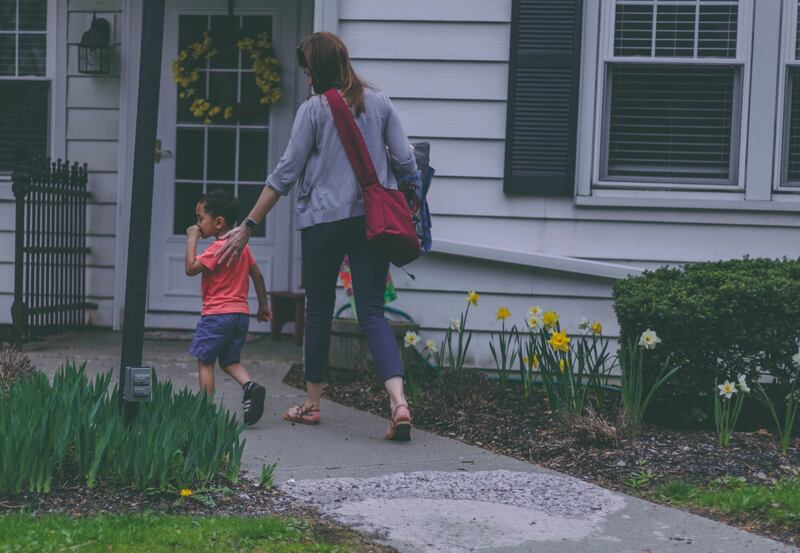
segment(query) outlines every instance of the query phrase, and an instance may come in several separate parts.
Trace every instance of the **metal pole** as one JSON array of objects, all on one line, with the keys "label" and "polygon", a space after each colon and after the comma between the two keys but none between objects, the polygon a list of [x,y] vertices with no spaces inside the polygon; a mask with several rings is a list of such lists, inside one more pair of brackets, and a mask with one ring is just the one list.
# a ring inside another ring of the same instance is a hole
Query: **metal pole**
[{"label": "metal pole", "polygon": [[12,178],[12,188],[15,198],[16,209],[15,214],[15,258],[14,281],[14,299],[11,310],[15,342],[20,343],[25,335],[27,322],[26,306],[23,300],[23,274],[25,227],[25,198],[28,192],[30,178],[28,164],[26,155],[19,151],[15,169]]},{"label": "metal pole", "polygon": [[128,421],[135,416],[137,408],[135,403],[128,403],[123,400],[126,367],[140,366],[142,358],[150,235],[158,106],[159,100],[164,19],[164,0],[144,0],[143,12],[139,84],[132,187],[130,206],[131,213],[128,240],[128,250],[122,347],[120,366],[120,401]]}]

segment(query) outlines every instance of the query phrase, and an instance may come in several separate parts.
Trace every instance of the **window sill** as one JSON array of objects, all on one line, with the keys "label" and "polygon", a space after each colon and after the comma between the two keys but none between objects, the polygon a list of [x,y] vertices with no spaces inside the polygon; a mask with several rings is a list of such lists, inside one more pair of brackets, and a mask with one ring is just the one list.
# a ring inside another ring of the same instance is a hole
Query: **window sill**
[{"label": "window sill", "polygon": [[786,212],[800,213],[800,197],[775,194],[771,200],[747,200],[741,195],[732,194],[717,198],[712,198],[715,194],[701,193],[695,198],[687,197],[686,193],[679,197],[668,197],[666,192],[659,197],[627,194],[582,196],[578,195],[575,199],[575,206],[582,208],[633,208],[671,210],[737,211],[754,212],[773,212],[777,213]]}]

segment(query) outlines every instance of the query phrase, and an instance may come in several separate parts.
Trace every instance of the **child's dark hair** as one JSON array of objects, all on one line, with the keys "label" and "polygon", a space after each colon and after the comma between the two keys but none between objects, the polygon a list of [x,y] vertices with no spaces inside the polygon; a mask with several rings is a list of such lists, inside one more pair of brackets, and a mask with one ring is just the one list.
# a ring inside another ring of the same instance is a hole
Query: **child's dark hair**
[{"label": "child's dark hair", "polygon": [[223,217],[226,223],[229,227],[233,227],[238,219],[239,211],[239,206],[237,198],[227,189],[215,189],[205,194],[200,201],[203,203],[205,211],[213,217]]}]

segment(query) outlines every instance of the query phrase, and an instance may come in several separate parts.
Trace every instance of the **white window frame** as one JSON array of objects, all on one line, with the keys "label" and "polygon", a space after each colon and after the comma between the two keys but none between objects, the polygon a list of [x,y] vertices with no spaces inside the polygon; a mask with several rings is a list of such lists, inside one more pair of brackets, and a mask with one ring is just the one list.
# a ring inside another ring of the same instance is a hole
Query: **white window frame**
[{"label": "white window frame", "polygon": [[[788,145],[789,121],[791,106],[791,99],[788,94],[789,82],[789,73],[793,68],[800,72],[800,59],[795,59],[796,53],[797,26],[798,10],[797,0],[784,0],[783,4],[777,100],[778,112],[776,119],[776,133],[773,178],[773,191],[784,196],[800,194],[800,185],[786,186],[785,181]],[[781,200],[782,198],[776,195],[774,199]]]},{"label": "white window frame", "polygon": [[[613,3],[608,0],[584,0],[584,4],[578,122],[575,205],[581,207],[690,209],[778,212],[800,212],[800,194],[779,194],[775,192],[776,168],[782,161],[776,159],[776,151],[781,152],[776,143],[782,128],[783,109],[778,107],[778,93],[783,98],[784,80],[779,88],[778,79],[786,77],[781,52],[787,32],[786,28],[794,24],[794,16],[787,22],[786,7],[797,0],[778,0],[759,4],[757,11],[753,0],[740,0],[736,62],[745,64],[742,70],[742,99],[737,188],[730,185],[717,189],[696,185],[685,187],[626,184],[613,187],[598,185],[602,139],[603,98],[601,94],[605,86],[605,67],[613,47],[614,19]],[[751,97],[759,100],[750,102]]]},{"label": "white window frame", "polygon": [[[52,157],[64,157],[63,130],[65,125],[63,112],[66,101],[65,82],[58,77],[66,74],[66,48],[62,48],[63,60],[59,60],[57,49],[60,40],[66,47],[66,38],[63,31],[66,19],[66,3],[55,0],[48,0],[47,5],[45,75],[41,76],[0,76],[0,81],[48,81],[50,85],[49,114],[48,123],[48,154]],[[0,171],[0,182],[11,180],[11,173]],[[64,82],[64,86],[58,87],[58,82]]]}]

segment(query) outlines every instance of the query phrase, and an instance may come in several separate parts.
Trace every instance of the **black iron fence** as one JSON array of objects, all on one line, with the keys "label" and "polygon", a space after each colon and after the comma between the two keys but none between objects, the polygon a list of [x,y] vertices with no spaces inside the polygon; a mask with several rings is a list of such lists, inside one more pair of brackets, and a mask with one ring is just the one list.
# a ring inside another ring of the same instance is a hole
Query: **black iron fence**
[{"label": "black iron fence", "polygon": [[86,315],[86,257],[89,252],[86,243],[86,204],[91,195],[87,190],[87,164],[52,161],[48,158],[37,158],[18,164],[12,176],[12,186],[16,203],[14,302],[12,306],[12,318],[15,336],[18,340],[84,326]]}]

